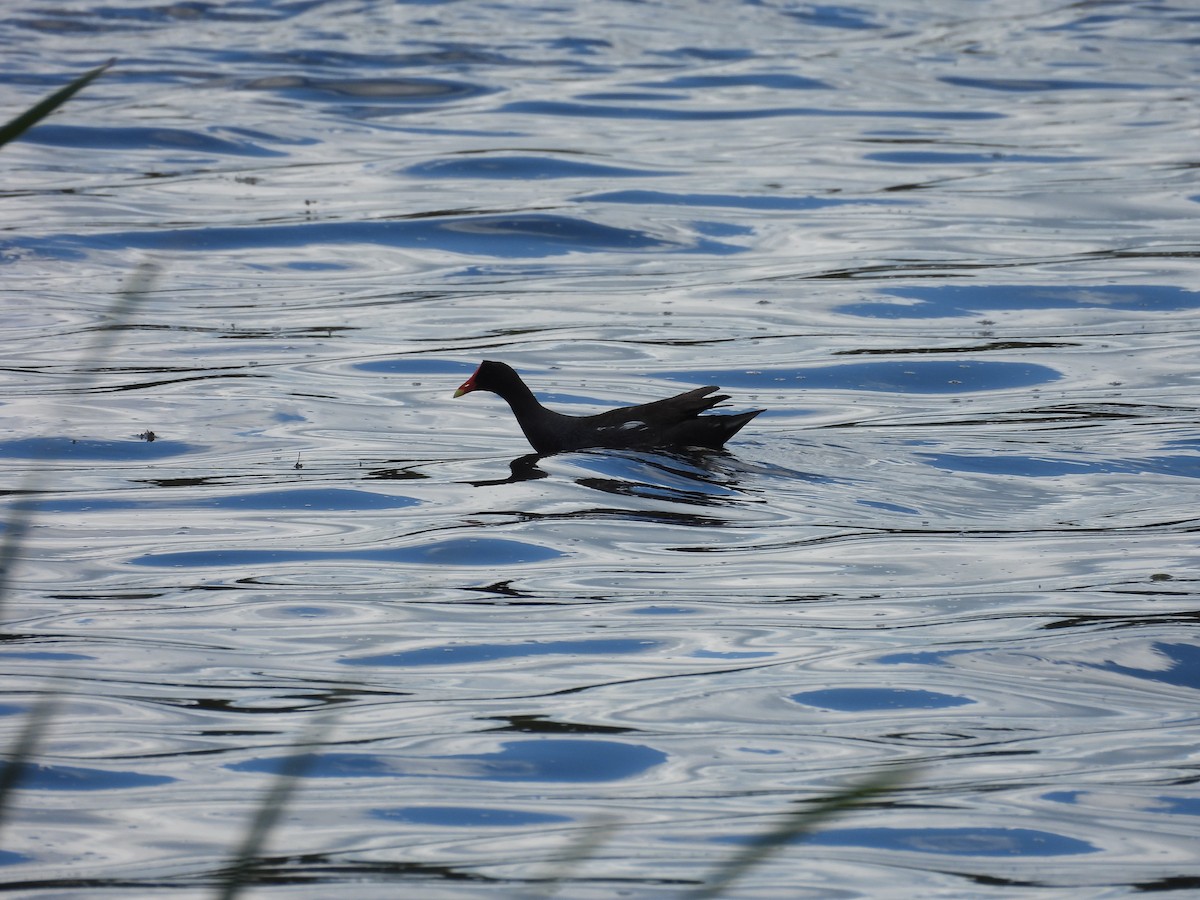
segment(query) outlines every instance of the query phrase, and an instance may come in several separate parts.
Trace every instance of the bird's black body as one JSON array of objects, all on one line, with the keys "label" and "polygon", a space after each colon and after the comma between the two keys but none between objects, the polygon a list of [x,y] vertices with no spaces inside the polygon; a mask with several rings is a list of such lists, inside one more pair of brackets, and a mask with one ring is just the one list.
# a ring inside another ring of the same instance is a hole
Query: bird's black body
[{"label": "bird's black body", "polygon": [[717,386],[702,387],[665,399],[588,416],[572,416],[559,413],[542,406],[514,369],[503,363],[485,360],[456,393],[456,397],[479,389],[496,393],[508,403],[525,435],[536,452],[543,455],[592,448],[633,449],[681,449],[698,447],[718,449],[763,409],[738,414],[702,416],[704,412],[729,397],[715,393]]}]

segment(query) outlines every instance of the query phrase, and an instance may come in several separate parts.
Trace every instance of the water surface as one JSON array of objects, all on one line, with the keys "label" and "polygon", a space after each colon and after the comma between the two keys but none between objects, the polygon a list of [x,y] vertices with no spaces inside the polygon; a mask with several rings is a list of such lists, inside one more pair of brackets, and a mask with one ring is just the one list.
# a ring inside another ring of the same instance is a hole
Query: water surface
[{"label": "water surface", "polygon": [[[783,848],[730,892],[729,897],[1119,897],[1199,888],[1197,573],[1200,349],[1194,126],[1197,20],[1184,7],[918,4],[876,6],[412,3],[48,4],[23,0],[0,21],[0,104],[12,114],[113,55],[116,65],[27,139],[4,147],[2,479],[17,556],[5,594],[3,745],[11,748],[46,696],[59,699],[6,815],[0,873],[23,896],[210,896],[277,773],[297,773],[296,789],[252,876],[255,895],[372,897],[407,889],[426,897],[682,897],[756,837],[835,789],[903,770],[904,785]],[[767,408],[722,454],[578,453],[536,460],[498,397],[450,397],[482,357],[507,360],[554,407],[576,414],[720,383],[735,408]]]}]

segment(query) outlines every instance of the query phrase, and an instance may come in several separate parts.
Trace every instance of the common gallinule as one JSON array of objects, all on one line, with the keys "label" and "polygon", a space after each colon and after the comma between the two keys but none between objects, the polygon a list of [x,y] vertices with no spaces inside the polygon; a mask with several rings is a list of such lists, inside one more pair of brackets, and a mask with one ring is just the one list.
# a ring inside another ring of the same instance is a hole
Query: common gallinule
[{"label": "common gallinule", "polygon": [[485,360],[455,392],[455,398],[476,390],[486,390],[497,394],[509,404],[523,432],[536,452],[543,455],[590,448],[635,449],[681,449],[689,447],[719,448],[763,409],[731,415],[700,416],[702,412],[727,399],[727,395],[708,396],[719,390],[717,386],[701,387],[666,399],[585,416],[566,415],[543,407],[515,370],[501,362]]}]

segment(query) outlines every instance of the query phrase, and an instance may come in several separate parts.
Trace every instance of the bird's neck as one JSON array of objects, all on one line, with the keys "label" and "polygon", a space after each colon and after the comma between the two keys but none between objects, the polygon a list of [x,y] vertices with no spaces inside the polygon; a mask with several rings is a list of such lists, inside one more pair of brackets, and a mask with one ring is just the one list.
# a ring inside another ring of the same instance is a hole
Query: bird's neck
[{"label": "bird's neck", "polygon": [[528,387],[522,382],[518,381],[514,383],[505,385],[502,391],[496,391],[505,400],[516,415],[531,413],[545,410]]},{"label": "bird's neck", "polygon": [[561,443],[555,433],[556,426],[562,421],[568,418],[543,406],[524,383],[505,385],[503,392],[496,392],[508,403],[521,429],[537,453],[551,453],[561,449]]}]

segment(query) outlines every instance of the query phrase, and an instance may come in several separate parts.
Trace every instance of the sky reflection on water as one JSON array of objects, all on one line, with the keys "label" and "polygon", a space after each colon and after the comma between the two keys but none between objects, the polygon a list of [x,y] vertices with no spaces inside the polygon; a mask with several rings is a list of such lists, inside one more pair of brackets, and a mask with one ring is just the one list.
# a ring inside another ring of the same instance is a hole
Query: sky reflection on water
[{"label": "sky reflection on water", "polygon": [[[1197,341],[1195,135],[1184,109],[1195,91],[1197,23],[1183,7],[1024,5],[987,14],[961,4],[791,7],[748,3],[729,18],[683,4],[119,4],[102,7],[17,3],[1,26],[0,104],[15,113],[113,54],[118,63],[24,140],[5,147],[3,436],[0,470],[11,499],[4,535],[20,544],[6,594],[4,741],[12,748],[49,691],[60,699],[11,805],[1,868],[25,892],[195,894],[215,887],[271,779],[300,758],[306,765],[256,879],[282,897],[326,889],[367,898],[402,884],[431,899],[523,895],[548,885],[571,897],[681,896],[716,863],[836,787],[912,767],[911,781],[756,867],[740,888],[747,896],[1040,897],[1194,890],[1200,883],[1195,841],[1196,619]],[[451,392],[484,357],[514,364],[546,402],[575,415],[720,383],[734,408],[768,408],[722,454],[582,453],[535,459],[503,402],[454,403]],[[590,841],[601,849],[564,874],[560,859]],[[157,274],[130,277],[150,257]]]}]

